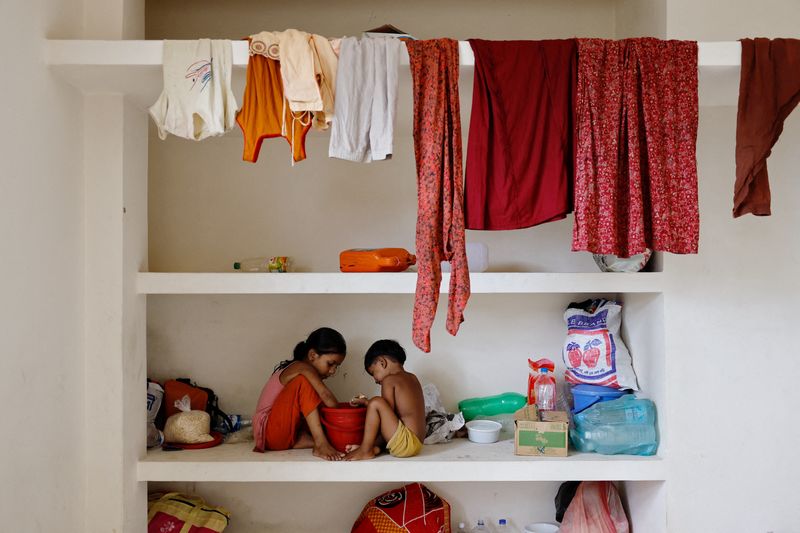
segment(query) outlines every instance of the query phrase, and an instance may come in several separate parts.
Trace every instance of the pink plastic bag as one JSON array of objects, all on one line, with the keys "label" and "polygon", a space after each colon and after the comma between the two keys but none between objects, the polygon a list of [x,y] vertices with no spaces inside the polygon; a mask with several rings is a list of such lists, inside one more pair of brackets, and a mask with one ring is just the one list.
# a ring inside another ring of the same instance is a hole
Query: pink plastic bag
[{"label": "pink plastic bag", "polygon": [[586,481],[581,483],[576,492],[574,497],[566,511],[559,532],[562,533],[629,533],[629,524],[618,493],[615,486],[610,481]]}]

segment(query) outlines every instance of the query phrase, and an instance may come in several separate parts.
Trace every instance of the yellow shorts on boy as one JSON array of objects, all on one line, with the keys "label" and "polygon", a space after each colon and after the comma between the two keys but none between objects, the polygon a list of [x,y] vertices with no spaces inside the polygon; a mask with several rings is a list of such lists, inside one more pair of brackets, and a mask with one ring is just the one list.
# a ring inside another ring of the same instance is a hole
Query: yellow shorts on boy
[{"label": "yellow shorts on boy", "polygon": [[422,450],[423,444],[416,435],[401,422],[403,421],[398,421],[398,426],[394,434],[387,444],[387,449],[392,456],[400,458],[405,458],[417,455]]}]

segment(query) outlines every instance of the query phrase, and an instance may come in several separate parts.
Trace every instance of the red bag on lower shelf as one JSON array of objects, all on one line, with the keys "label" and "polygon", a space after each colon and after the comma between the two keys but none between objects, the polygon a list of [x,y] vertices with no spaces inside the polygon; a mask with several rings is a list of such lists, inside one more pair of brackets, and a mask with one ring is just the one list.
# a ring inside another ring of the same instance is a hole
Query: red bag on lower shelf
[{"label": "red bag on lower shelf", "polygon": [[581,483],[565,513],[559,532],[564,533],[629,533],[629,523],[616,488],[612,482],[606,481],[586,481]]},{"label": "red bag on lower shelf", "polygon": [[368,502],[354,524],[351,533],[450,533],[450,504],[420,483],[412,483],[399,488],[388,491]]}]

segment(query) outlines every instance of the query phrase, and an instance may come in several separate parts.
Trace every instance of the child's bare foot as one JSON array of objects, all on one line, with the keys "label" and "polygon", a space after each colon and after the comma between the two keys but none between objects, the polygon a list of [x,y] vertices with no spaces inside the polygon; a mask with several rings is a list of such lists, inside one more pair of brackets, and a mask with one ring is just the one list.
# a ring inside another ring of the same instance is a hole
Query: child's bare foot
[{"label": "child's bare foot", "polygon": [[380,453],[380,449],[376,446],[371,449],[367,448],[365,449],[358,445],[355,449],[349,451],[349,452],[344,458],[345,461],[371,459]]},{"label": "child's bare foot", "polygon": [[349,444],[345,446],[345,452],[348,453],[352,452],[358,449],[360,445],[358,444]]},{"label": "child's bare foot", "polygon": [[313,455],[327,460],[337,461],[342,459],[345,455],[334,448],[330,444],[326,442],[314,446],[312,451]]}]

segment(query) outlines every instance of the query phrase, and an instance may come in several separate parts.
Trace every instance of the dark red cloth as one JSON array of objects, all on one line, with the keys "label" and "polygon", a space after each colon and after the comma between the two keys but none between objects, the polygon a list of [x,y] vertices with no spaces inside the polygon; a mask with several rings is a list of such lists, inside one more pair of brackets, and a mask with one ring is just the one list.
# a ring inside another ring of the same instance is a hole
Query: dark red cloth
[{"label": "dark red cloth", "polygon": [[572,250],[615,255],[626,257],[649,249],[677,253],[697,253],[699,233],[696,151],[698,110],[697,43],[689,41],[663,41],[652,38],[618,40],[578,39],[578,84],[575,113],[576,127],[576,159],[574,193],[575,213]]},{"label": "dark red cloth", "polygon": [[800,100],[800,39],[741,39],[742,51],[736,137],[736,178],[734,190],[733,216],[738,217],[744,214],[771,215],[771,199],[767,167],[767,160],[783,129],[784,122]]},{"label": "dark red cloth", "polygon": [[486,230],[504,230],[524,228],[565,217],[571,210],[572,142],[577,53],[575,40],[515,41],[492,41],[469,39],[475,58],[474,90],[467,153],[465,187],[465,221],[467,229]]},{"label": "dark red cloth", "polygon": [[414,126],[414,140],[418,187],[418,210],[416,232],[416,252],[418,271],[413,317],[413,342],[424,352],[430,352],[430,331],[437,309],[441,279],[441,261],[449,261],[451,265],[447,330],[455,336],[463,319],[463,312],[470,295],[470,283],[465,248],[465,233],[463,211],[462,147],[458,85],[459,69],[458,42],[449,38],[407,42],[413,84]]}]

